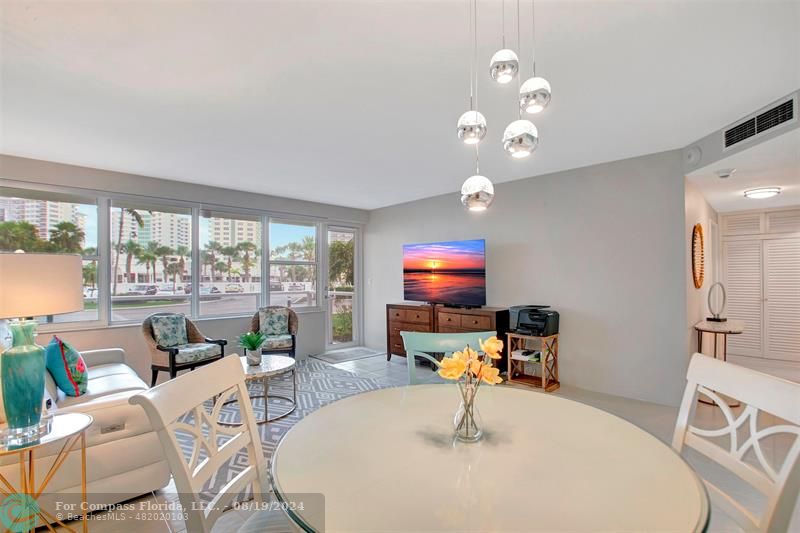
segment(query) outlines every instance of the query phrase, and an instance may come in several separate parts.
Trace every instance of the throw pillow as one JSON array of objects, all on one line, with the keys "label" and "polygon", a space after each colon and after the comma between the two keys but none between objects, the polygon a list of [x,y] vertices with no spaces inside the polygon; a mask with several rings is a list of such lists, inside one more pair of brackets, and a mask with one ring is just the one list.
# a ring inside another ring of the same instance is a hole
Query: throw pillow
[{"label": "throw pillow", "polygon": [[185,316],[181,314],[170,314],[166,315],[160,315],[151,317],[151,324],[155,340],[158,345],[169,348],[188,343],[188,338],[186,329]]},{"label": "throw pillow", "polygon": [[54,336],[46,348],[46,367],[59,388],[68,396],[80,396],[86,392],[88,381],[88,372],[84,361],[79,352],[69,344]]},{"label": "throw pillow", "polygon": [[289,312],[287,308],[263,308],[259,310],[259,322],[261,333],[268,336],[281,335],[289,334],[289,327],[288,322],[289,316]]}]

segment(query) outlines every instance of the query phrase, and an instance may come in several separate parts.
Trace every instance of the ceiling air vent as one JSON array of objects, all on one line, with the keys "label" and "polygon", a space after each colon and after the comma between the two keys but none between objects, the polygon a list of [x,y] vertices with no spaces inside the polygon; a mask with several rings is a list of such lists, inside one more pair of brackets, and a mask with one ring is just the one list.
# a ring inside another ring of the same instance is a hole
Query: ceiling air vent
[{"label": "ceiling air vent", "polygon": [[767,110],[753,117],[748,119],[725,131],[724,135],[725,141],[725,148],[728,148],[747,139],[762,133],[783,123],[790,121],[794,118],[794,106],[795,100],[792,98]]}]

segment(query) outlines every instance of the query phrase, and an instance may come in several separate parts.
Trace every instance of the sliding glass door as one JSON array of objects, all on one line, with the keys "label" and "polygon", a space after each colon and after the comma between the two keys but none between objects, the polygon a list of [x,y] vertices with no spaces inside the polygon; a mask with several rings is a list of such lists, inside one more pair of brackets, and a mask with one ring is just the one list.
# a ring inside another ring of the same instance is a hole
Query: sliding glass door
[{"label": "sliding glass door", "polygon": [[329,350],[355,345],[358,341],[358,318],[357,256],[358,230],[354,228],[328,226],[327,232],[327,265],[328,277],[325,292],[327,306],[326,311],[327,333],[327,346]]}]

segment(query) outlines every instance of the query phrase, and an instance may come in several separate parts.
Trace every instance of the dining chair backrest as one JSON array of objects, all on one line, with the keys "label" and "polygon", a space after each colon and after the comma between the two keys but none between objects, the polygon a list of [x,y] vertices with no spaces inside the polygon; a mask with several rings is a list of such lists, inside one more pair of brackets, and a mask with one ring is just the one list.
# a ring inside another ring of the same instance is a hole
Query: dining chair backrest
[{"label": "dining chair backrest", "polygon": [[430,361],[437,366],[440,366],[440,362],[429,354],[436,353],[452,354],[454,352],[462,350],[467,346],[475,350],[479,350],[479,340],[484,340],[497,335],[495,331],[460,333],[430,333],[401,331],[400,334],[403,339],[407,362],[409,378],[409,385],[417,384],[415,358],[421,357]]},{"label": "dining chair backrest", "polygon": [[[776,532],[787,532],[800,486],[800,384],[792,382],[696,353],[691,360],[687,374],[687,384],[679,411],[672,444],[673,448],[680,453],[686,448],[692,448],[734,474],[765,496],[766,505],[760,517],[750,511],[728,494],[709,482],[705,482],[714,503],[747,531]],[[693,425],[698,398],[701,394],[715,401],[727,422],[724,427],[712,429],[701,428]],[[769,462],[762,444],[769,438],[773,439],[780,434],[789,444],[787,453],[780,460]],[[775,424],[759,427],[759,416],[763,412],[779,419]],[[742,404],[741,412],[735,414],[722,395],[736,400]],[[709,439],[724,439],[725,448]]]},{"label": "dining chair backrest", "polygon": [[[209,532],[225,508],[240,494],[249,487],[256,502],[261,503],[267,491],[266,464],[245,381],[242,366],[238,357],[228,357],[164,383],[145,392],[132,397],[129,402],[143,407],[153,428],[157,433],[171,469],[183,509],[188,517],[186,525],[188,531]],[[243,449],[247,451],[248,463],[244,469],[223,486],[207,505],[199,506],[201,492],[205,483]],[[236,399],[243,425],[236,427],[220,424],[221,411],[225,403]],[[185,453],[180,441],[191,442]]]}]

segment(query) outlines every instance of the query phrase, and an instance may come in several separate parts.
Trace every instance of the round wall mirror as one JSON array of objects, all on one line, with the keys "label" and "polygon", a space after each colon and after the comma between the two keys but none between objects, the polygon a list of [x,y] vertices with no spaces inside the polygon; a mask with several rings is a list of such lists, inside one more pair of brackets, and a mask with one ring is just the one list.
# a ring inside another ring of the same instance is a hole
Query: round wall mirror
[{"label": "round wall mirror", "polygon": [[694,227],[692,235],[692,242],[691,246],[692,256],[692,271],[694,286],[698,289],[702,287],[704,279],[704,243],[702,226],[698,223]]}]

